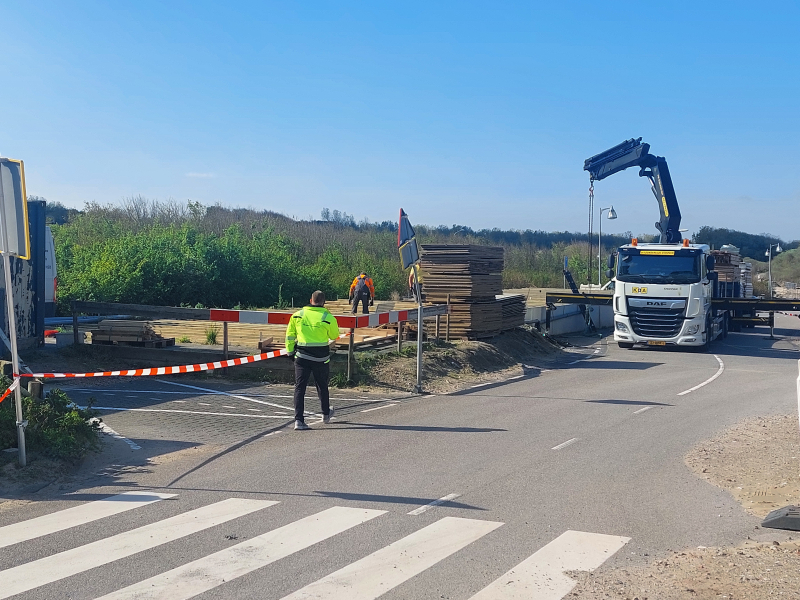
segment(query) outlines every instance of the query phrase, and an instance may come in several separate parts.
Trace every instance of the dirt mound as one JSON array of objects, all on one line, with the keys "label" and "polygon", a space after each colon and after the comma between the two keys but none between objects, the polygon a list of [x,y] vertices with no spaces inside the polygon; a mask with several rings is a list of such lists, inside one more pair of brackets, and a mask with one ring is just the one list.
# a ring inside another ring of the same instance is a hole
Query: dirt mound
[{"label": "dirt mound", "polygon": [[[486,341],[458,341],[450,343],[427,343],[423,345],[423,386],[426,391],[438,393],[456,390],[479,381],[491,381],[504,379],[523,372],[523,365],[537,364],[554,358],[564,351],[533,328],[523,327],[502,334]],[[416,345],[409,345],[400,353],[364,353],[358,358],[362,384],[399,390],[410,391],[416,381]]]}]

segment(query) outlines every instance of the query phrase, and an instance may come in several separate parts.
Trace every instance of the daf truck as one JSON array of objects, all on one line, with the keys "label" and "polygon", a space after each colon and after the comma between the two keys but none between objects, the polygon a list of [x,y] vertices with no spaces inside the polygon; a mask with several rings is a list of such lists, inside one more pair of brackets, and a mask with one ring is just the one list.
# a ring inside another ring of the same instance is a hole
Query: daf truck
[{"label": "daf truck", "polygon": [[649,153],[649,146],[639,138],[628,140],[585,161],[583,169],[589,171],[592,183],[630,167],[638,167],[640,176],[648,178],[660,209],[660,219],[655,225],[660,234],[659,243],[639,244],[636,239],[618,249],[616,255],[609,256],[607,276],[613,279],[614,340],[623,348],[631,348],[635,345],[705,347],[718,337],[727,335],[730,316],[729,311],[716,309],[712,303],[718,286],[710,246],[688,243],[679,230],[681,215],[666,160]]}]

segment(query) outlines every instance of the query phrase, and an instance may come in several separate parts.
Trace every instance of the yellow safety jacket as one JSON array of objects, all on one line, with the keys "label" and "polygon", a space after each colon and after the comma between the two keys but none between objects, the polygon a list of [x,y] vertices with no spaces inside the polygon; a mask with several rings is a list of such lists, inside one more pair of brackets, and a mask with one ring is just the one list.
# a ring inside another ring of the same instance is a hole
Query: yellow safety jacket
[{"label": "yellow safety jacket", "polygon": [[307,306],[293,314],[287,327],[285,342],[286,349],[290,353],[296,353],[296,357],[315,362],[329,362],[330,358],[329,349],[329,342],[338,338],[339,334],[338,324],[335,317],[324,307]]}]

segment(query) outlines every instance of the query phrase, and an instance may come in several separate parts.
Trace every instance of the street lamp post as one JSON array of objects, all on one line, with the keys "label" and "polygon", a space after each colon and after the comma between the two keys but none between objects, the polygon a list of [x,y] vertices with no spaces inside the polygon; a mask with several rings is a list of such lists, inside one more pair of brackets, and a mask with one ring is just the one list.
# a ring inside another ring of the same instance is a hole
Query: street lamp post
[{"label": "street lamp post", "polygon": [[773,297],[773,292],[771,272],[771,261],[772,249],[774,246],[776,254],[782,252],[779,242],[775,244],[770,244],[765,254],[768,258],[768,269],[769,291],[769,298],[772,299]]},{"label": "street lamp post", "polygon": [[611,207],[600,209],[598,225],[598,287],[601,287],[602,265],[601,234],[602,230],[602,219],[603,211],[609,211],[607,217],[609,220],[616,219],[617,215],[612,205]]}]

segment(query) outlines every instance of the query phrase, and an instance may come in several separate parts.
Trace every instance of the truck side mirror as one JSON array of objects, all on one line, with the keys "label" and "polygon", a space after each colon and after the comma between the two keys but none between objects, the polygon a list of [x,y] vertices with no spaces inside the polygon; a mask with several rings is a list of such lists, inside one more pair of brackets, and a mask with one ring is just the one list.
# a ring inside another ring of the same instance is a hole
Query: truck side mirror
[{"label": "truck side mirror", "polygon": [[613,269],[610,268],[606,270],[605,274],[608,279],[612,279],[614,277],[614,273]]},{"label": "truck side mirror", "polygon": [[613,269],[615,265],[615,258],[616,258],[614,254],[610,254],[608,257],[607,264],[609,270]]},{"label": "truck side mirror", "polygon": [[708,271],[713,271],[715,267],[715,257],[712,255],[708,255],[706,258],[706,266]]}]

